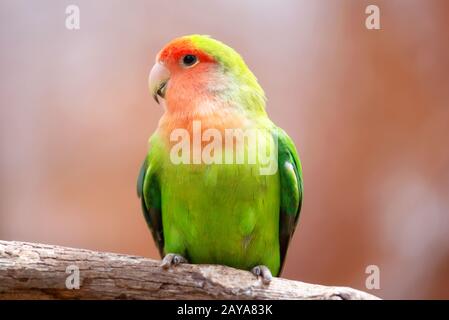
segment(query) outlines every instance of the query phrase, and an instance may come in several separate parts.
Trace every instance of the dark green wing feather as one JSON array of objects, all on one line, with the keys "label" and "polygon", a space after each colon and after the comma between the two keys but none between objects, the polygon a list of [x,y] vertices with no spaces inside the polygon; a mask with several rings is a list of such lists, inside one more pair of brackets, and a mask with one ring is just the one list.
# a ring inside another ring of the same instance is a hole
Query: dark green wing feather
[{"label": "dark green wing feather", "polygon": [[160,255],[163,256],[164,240],[163,233],[161,209],[161,197],[160,188],[157,175],[149,163],[149,157],[147,157],[143,163],[138,177],[137,186],[137,192],[140,199],[143,213],[159,251]]},{"label": "dark green wing feather", "polygon": [[300,213],[302,201],[303,191],[302,170],[300,161],[295,148],[294,144],[291,139],[282,129],[277,128],[278,154],[278,166],[280,177],[281,196],[280,209],[279,239],[280,243],[281,264],[280,274],[282,271],[289,243],[292,237],[297,224]]}]

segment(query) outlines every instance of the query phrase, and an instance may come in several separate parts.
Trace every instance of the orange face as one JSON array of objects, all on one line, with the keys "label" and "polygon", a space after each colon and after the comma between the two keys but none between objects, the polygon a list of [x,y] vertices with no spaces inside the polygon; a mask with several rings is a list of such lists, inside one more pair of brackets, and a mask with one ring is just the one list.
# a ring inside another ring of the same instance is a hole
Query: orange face
[{"label": "orange face", "polygon": [[161,50],[157,57],[156,62],[150,74],[149,83],[153,96],[158,103],[160,98],[165,98],[168,109],[174,110],[180,107],[186,108],[194,100],[207,93],[206,89],[212,78],[217,66],[217,64],[213,57],[195,47],[189,39],[181,38],[174,40]]},{"label": "orange face", "polygon": [[172,131],[179,128],[183,128],[191,132],[193,120],[201,121],[202,130],[213,128],[223,131],[227,128],[237,128],[243,125],[241,119],[236,116],[237,110],[226,108],[229,102],[219,95],[227,85],[227,80],[218,62],[211,56],[195,47],[189,39],[180,38],[174,40],[161,50],[157,57],[149,78],[150,86],[153,96],[158,103],[160,98],[164,99],[164,103],[167,111],[162,117],[159,123],[159,132],[168,139]]}]

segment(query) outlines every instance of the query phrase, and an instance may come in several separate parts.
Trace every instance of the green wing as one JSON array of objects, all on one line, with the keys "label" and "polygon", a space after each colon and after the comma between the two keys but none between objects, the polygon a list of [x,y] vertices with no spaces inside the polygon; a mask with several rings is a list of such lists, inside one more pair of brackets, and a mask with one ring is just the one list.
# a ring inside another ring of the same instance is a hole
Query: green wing
[{"label": "green wing", "polygon": [[282,271],[289,243],[292,237],[299,218],[301,208],[303,192],[302,170],[300,161],[293,142],[289,136],[281,129],[277,127],[278,149],[278,166],[280,177],[281,194],[280,211],[279,238],[280,243],[281,263],[280,274]]},{"label": "green wing", "polygon": [[161,196],[160,187],[156,170],[151,161],[153,157],[151,150],[143,163],[138,177],[137,186],[137,192],[140,199],[143,213],[159,251],[160,255],[163,256],[164,242],[161,209]]}]

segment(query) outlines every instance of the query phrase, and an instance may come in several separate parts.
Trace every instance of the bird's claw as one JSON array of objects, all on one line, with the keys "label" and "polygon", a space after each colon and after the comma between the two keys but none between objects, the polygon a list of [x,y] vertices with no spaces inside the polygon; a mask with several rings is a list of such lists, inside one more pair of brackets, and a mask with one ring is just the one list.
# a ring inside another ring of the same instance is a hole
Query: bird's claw
[{"label": "bird's claw", "polygon": [[171,253],[167,253],[169,254],[165,255],[162,261],[160,266],[164,269],[168,269],[172,266],[174,266],[178,265],[182,263],[186,263],[188,262],[187,259],[182,256],[178,254]]},{"label": "bird's claw", "polygon": [[267,266],[263,265],[257,265],[259,266],[255,266],[251,271],[252,273],[258,277],[261,277],[262,279],[263,284],[267,285],[270,284],[271,280],[272,280],[272,276],[271,272]]}]

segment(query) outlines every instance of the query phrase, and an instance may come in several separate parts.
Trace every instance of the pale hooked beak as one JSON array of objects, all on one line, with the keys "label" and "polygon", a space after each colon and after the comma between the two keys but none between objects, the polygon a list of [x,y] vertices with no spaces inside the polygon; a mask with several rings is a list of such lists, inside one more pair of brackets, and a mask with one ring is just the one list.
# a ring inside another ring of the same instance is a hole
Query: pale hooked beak
[{"label": "pale hooked beak", "polygon": [[152,68],[150,72],[149,79],[149,87],[153,97],[158,104],[159,102],[158,97],[165,98],[166,88],[167,90],[167,84],[170,77],[169,71],[161,62],[157,62]]}]

